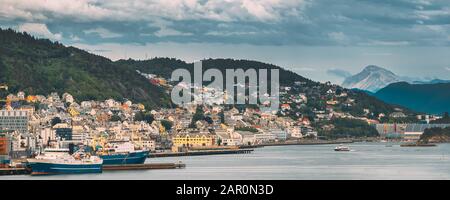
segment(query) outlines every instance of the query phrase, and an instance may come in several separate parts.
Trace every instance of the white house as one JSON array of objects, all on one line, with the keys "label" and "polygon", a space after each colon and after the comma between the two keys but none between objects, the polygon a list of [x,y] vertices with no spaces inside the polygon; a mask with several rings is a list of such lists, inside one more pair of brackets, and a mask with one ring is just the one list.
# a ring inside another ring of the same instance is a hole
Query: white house
[{"label": "white house", "polygon": [[241,143],[244,145],[252,145],[256,144],[256,138],[255,134],[249,131],[237,131],[234,133],[240,135],[241,139]]},{"label": "white house", "polygon": [[276,140],[276,135],[269,132],[261,132],[263,133],[259,133],[255,134],[257,144],[258,143],[262,143]]},{"label": "white house", "polygon": [[303,136],[301,131],[301,127],[299,126],[293,126],[286,129],[286,130],[289,136],[293,138],[302,138]]}]

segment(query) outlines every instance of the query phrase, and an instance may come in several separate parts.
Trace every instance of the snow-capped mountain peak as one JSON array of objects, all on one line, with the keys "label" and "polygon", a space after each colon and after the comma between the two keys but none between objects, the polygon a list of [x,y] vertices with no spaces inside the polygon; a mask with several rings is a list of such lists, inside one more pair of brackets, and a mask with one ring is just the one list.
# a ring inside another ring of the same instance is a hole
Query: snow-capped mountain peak
[{"label": "snow-capped mountain peak", "polygon": [[392,72],[384,68],[373,65],[368,65],[370,66],[365,67],[361,72],[355,75],[346,78],[341,86],[348,88],[355,88],[368,91],[375,92],[384,87],[392,83],[403,81],[403,79]]}]

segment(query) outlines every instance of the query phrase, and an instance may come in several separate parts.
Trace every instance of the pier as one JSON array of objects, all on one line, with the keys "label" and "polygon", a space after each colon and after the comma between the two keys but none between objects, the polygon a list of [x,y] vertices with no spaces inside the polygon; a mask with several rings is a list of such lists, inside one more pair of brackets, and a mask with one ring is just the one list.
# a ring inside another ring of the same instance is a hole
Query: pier
[{"label": "pier", "polygon": [[151,158],[158,157],[169,157],[188,156],[194,156],[213,155],[232,154],[248,154],[254,151],[253,149],[223,149],[219,150],[205,150],[197,151],[177,152],[170,152],[156,153],[152,153],[148,156]]},{"label": "pier", "polygon": [[337,144],[352,143],[355,141],[351,140],[292,140],[288,141],[280,142],[267,143],[256,145],[261,147],[268,146],[276,146],[295,145],[318,145],[333,144]]},{"label": "pier", "polygon": [[0,168],[0,176],[3,175],[19,175],[30,174],[30,171],[25,168]]},{"label": "pier", "polygon": [[103,171],[126,170],[141,170],[160,169],[174,169],[185,168],[186,166],[185,164],[181,163],[149,163],[147,164],[136,164],[116,165],[104,165],[103,167]]},{"label": "pier", "polygon": [[[138,164],[116,165],[103,165],[103,171],[108,171],[127,170],[141,170],[162,169],[178,169],[185,168],[187,164],[181,163],[149,163],[147,164]],[[31,174],[31,171],[26,169],[27,168],[0,168],[0,176],[5,175],[3,176],[14,175],[27,175]]]}]

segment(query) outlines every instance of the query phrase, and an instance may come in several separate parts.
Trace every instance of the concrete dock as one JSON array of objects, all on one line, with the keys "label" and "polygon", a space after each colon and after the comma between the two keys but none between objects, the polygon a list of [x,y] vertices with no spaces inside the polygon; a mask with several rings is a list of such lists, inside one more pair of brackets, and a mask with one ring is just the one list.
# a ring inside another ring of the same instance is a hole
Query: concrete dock
[{"label": "concrete dock", "polygon": [[248,154],[254,151],[253,149],[223,149],[219,150],[204,150],[198,151],[178,152],[170,152],[156,153],[152,153],[148,156],[151,158],[158,157],[169,157],[188,156],[195,156],[212,155],[231,154]]},{"label": "concrete dock", "polygon": [[150,163],[146,164],[137,164],[117,165],[104,165],[103,167],[103,171],[123,170],[140,170],[159,169],[170,169],[185,168],[186,166],[185,164],[181,163]]},{"label": "concrete dock", "polygon": [[0,176],[3,175],[17,175],[30,174],[30,171],[25,168],[0,168]]},{"label": "concrete dock", "polygon": [[290,141],[276,142],[270,143],[258,144],[257,146],[263,147],[266,146],[276,146],[295,145],[320,145],[333,144],[337,144],[352,143],[355,141],[351,140],[297,140],[299,141],[293,140]]}]

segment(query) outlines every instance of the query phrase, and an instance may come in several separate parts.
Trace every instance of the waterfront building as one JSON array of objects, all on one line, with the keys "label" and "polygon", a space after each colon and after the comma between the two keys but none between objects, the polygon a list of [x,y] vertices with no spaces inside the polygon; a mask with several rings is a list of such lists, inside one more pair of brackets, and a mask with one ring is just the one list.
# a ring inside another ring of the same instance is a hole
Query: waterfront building
[{"label": "waterfront building", "polygon": [[34,115],[35,109],[35,107],[33,106],[27,105],[26,106],[22,106],[17,110],[26,111],[27,111],[27,113],[30,120],[30,117]]},{"label": "waterfront building", "polygon": [[49,127],[43,127],[39,129],[39,136],[41,139],[41,144],[45,146],[46,146],[50,143],[49,142],[56,139],[55,136],[55,131],[54,131]]},{"label": "waterfront building", "polygon": [[269,130],[270,133],[274,135],[276,140],[287,140],[287,132],[281,129],[273,129]]},{"label": "waterfront building", "polygon": [[241,144],[241,139],[238,137],[234,137],[233,138],[234,134],[230,134],[230,132],[225,129],[219,129],[215,130],[216,135],[218,140],[222,141],[220,142],[222,146],[237,146]]},{"label": "waterfront building", "polygon": [[156,145],[155,141],[148,138],[143,138],[137,141],[134,141],[134,144],[139,147],[145,149],[152,151],[155,151],[156,149]]},{"label": "waterfront building", "polygon": [[183,151],[183,149],[188,149],[194,147],[204,147],[211,146],[215,145],[215,138],[211,135],[210,135],[208,131],[192,130],[186,130],[188,131],[183,131],[176,134],[172,137],[172,151],[176,152]]},{"label": "waterfront building", "polygon": [[1,131],[0,129],[0,156],[5,156],[9,155],[10,150],[11,146],[11,142],[10,137],[8,133],[8,131]]},{"label": "waterfront building", "polygon": [[89,136],[87,130],[82,126],[73,126],[72,128],[72,132],[71,139],[73,143],[78,144],[84,144]]},{"label": "waterfront building", "polygon": [[28,122],[29,118],[28,115],[28,111],[20,110],[0,110],[0,129],[3,130],[12,130],[17,131],[21,133],[27,133],[28,131]]},{"label": "waterfront building", "polygon": [[0,168],[5,167],[10,161],[9,153],[10,153],[11,144],[10,139],[6,131],[0,131]]},{"label": "waterfront building", "polygon": [[255,135],[256,142],[260,144],[261,143],[265,143],[275,141],[277,137],[276,136],[276,135],[269,132],[263,131],[265,132],[255,134]]},{"label": "waterfront building", "polygon": [[241,143],[244,145],[254,145],[256,142],[256,138],[255,134],[249,131],[235,131],[235,134],[239,135],[241,139]]},{"label": "waterfront building", "polygon": [[301,127],[299,126],[293,126],[286,129],[286,130],[289,136],[293,138],[302,138],[303,136],[301,131]]},{"label": "waterfront building", "polygon": [[450,127],[450,124],[376,124],[375,126],[380,136],[388,138],[403,138],[409,140],[413,140],[414,138],[418,139],[419,135],[423,134],[423,133],[425,129],[434,128],[443,128]]},{"label": "waterfront building", "polygon": [[422,132],[404,132],[403,139],[409,141],[415,141],[419,140],[421,136],[424,133]]},{"label": "waterfront building", "polygon": [[66,124],[62,123],[58,124],[57,124],[54,126],[53,127],[55,130],[56,137],[60,139],[61,140],[72,140],[73,130],[73,129]]}]

